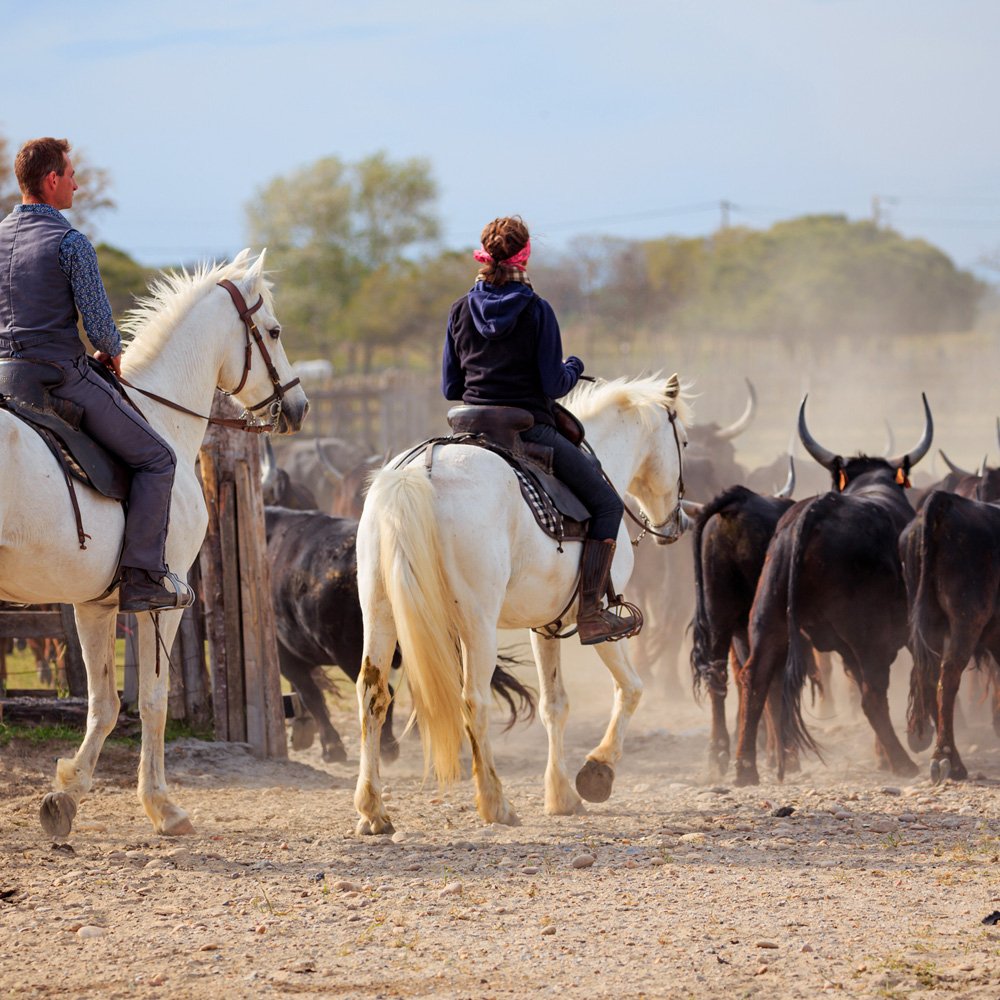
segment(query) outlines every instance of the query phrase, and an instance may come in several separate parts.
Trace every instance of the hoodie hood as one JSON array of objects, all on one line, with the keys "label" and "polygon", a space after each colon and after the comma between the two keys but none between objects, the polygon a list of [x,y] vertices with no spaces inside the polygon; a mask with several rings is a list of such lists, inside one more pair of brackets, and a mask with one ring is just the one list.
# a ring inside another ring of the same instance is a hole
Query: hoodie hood
[{"label": "hoodie hood", "polygon": [[469,292],[467,297],[473,322],[477,331],[486,339],[494,339],[502,337],[514,327],[523,311],[534,300],[534,293],[530,285],[523,282],[510,282],[498,288],[486,282],[477,282]]}]

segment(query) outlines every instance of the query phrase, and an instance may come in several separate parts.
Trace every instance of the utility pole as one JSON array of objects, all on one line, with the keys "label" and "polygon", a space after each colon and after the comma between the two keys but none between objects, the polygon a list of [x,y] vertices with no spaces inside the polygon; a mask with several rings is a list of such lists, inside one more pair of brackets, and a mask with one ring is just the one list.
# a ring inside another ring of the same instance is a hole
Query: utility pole
[{"label": "utility pole", "polygon": [[720,202],[720,211],[721,215],[720,220],[720,230],[726,230],[729,226],[729,215],[730,211],[734,206],[729,200],[723,199]]}]

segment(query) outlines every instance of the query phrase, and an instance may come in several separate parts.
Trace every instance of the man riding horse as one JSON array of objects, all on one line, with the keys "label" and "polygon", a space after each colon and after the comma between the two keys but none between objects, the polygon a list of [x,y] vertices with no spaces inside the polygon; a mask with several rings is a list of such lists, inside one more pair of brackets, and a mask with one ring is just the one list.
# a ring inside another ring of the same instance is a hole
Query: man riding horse
[{"label": "man riding horse", "polygon": [[42,138],[26,142],[16,155],[15,172],[23,199],[0,224],[0,359],[22,359],[56,367],[63,381],[50,387],[51,395],[82,409],[81,429],[132,470],[126,513],[119,606],[122,611],[139,612],[188,607],[193,601],[193,592],[167,569],[164,553],[176,460],[171,448],[107,380],[92,367],[78,333],[78,316],[96,353],[94,359],[120,375],[121,340],[100,274],[95,250],[87,237],[73,228],[60,211],[71,208],[77,185],[66,139]]}]

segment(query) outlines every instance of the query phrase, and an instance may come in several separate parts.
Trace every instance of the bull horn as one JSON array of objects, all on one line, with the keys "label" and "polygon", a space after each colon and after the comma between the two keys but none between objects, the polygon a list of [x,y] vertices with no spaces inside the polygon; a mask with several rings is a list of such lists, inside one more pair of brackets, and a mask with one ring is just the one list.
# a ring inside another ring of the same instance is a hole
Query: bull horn
[{"label": "bull horn", "polygon": [[808,430],[805,417],[805,410],[808,393],[803,398],[800,408],[798,420],[798,432],[800,440],[808,453],[821,465],[831,472],[835,463],[838,459],[837,455],[820,445],[812,436]]},{"label": "bull horn", "polygon": [[705,505],[694,501],[683,499],[680,503],[681,510],[690,517],[697,518],[701,513]]},{"label": "bull horn", "polygon": [[889,459],[889,463],[895,468],[903,468],[908,470],[918,463],[926,454],[932,444],[934,426],[930,408],[926,398],[926,393],[921,393],[925,414],[925,427],[923,435],[918,444],[909,452],[897,459]]},{"label": "bull horn", "polygon": [[728,426],[719,430],[717,437],[723,440],[729,440],[744,432],[749,426],[755,414],[757,400],[754,386],[749,379],[745,378],[749,396],[744,412],[735,422]]},{"label": "bull horn", "polygon": [[327,476],[337,485],[343,483],[343,473],[334,467],[326,455],[323,449],[320,438],[315,438],[315,444],[316,450],[322,467]]},{"label": "bull horn", "polygon": [[951,473],[962,476],[971,475],[968,471],[961,468],[951,461],[947,455],[940,448],[938,453],[949,469]]},{"label": "bull horn", "polygon": [[777,498],[791,498],[794,491],[796,482],[795,477],[794,460],[790,454],[788,460],[789,466],[788,475],[785,483],[780,490],[773,495]]},{"label": "bull horn", "polygon": [[265,491],[272,487],[277,476],[277,465],[273,449],[269,435],[263,435],[264,439],[264,454],[261,466],[261,479],[262,489]]}]

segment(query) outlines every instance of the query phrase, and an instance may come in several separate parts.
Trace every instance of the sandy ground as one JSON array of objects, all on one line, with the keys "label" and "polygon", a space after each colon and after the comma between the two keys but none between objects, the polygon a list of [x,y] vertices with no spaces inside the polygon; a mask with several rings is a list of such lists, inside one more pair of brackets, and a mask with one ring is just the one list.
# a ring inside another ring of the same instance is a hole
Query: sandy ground
[{"label": "sandy ground", "polygon": [[[315,746],[282,762],[257,762],[241,746],[181,741],[168,749],[168,771],[175,800],[193,814],[198,833],[178,841],[154,836],[134,794],[136,750],[108,745],[100,762],[95,791],[82,805],[69,846],[53,846],[40,832],[36,811],[64,746],[12,743],[0,753],[3,808],[0,814],[0,996],[7,997],[572,997],[979,997],[1000,998],[1000,926],[983,925],[983,917],[1000,907],[1000,741],[983,724],[967,729],[961,745],[973,780],[932,788],[925,776],[906,782],[875,771],[870,730],[853,716],[842,687],[836,716],[812,723],[830,755],[826,766],[810,760],[782,785],[766,772],[759,788],[737,789],[706,774],[707,711],[686,700],[671,708],[649,691],[634,719],[612,799],[577,817],[547,817],[541,808],[545,737],[538,721],[497,737],[498,770],[523,822],[518,828],[484,827],[476,815],[469,781],[442,793],[421,779],[420,747],[409,737],[400,761],[385,769],[396,837],[359,839],[353,834],[357,727],[349,700],[334,713],[353,757],[347,765],[324,765]],[[572,712],[566,741],[574,768],[600,737],[609,707],[610,683],[594,653],[567,646]],[[785,819],[771,815],[779,806],[795,806]]]}]

